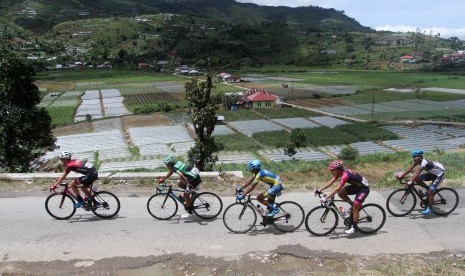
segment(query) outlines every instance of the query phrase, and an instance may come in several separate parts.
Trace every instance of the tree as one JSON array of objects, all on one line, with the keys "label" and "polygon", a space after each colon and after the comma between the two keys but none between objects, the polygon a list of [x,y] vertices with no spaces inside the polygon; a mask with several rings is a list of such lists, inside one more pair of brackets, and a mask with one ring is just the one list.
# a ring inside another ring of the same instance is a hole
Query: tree
[{"label": "tree", "polygon": [[186,93],[186,98],[189,102],[190,107],[192,107],[191,113],[192,121],[197,138],[196,137],[194,147],[189,150],[188,155],[189,162],[195,164],[199,170],[212,170],[214,165],[218,158],[214,153],[219,151],[223,148],[223,144],[216,143],[214,137],[212,137],[217,118],[215,112],[216,108],[215,99],[212,95],[212,79],[209,73],[206,81],[200,81],[197,79],[193,79],[185,85]]},{"label": "tree", "polygon": [[55,149],[55,139],[52,135],[52,129],[51,118],[45,108],[36,106],[40,101],[40,92],[38,88],[34,83],[35,72],[31,64],[26,60],[2,47],[0,50],[0,169],[12,172],[24,172],[30,170],[29,165],[30,161],[42,155],[42,149]]}]

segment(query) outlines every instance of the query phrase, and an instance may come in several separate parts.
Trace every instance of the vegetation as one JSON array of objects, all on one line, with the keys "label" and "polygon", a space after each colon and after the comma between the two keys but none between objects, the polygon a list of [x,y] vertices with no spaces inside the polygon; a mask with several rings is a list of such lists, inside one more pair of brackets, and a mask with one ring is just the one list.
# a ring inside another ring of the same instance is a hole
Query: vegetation
[{"label": "vegetation", "polygon": [[5,170],[11,172],[24,172],[30,170],[29,162],[43,154],[42,149],[53,149],[55,140],[52,135],[52,130],[51,119],[44,107],[37,107],[40,101],[40,91],[34,83],[34,78],[35,72],[32,66],[23,58],[2,48],[0,51],[0,161],[0,170]]}]

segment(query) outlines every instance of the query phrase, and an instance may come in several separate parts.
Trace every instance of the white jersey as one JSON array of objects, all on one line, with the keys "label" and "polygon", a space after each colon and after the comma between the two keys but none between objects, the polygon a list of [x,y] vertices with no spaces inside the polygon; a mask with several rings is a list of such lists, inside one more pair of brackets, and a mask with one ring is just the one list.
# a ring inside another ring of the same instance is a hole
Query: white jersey
[{"label": "white jersey", "polygon": [[444,174],[445,170],[444,166],[440,163],[435,161],[430,161],[424,158],[419,166],[429,173],[439,176],[443,174]]}]

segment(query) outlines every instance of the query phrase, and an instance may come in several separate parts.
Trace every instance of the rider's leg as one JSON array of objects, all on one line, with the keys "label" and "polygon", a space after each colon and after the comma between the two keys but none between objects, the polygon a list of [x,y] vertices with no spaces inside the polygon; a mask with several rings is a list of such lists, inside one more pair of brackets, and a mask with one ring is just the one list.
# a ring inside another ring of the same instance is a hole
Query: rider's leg
[{"label": "rider's leg", "polygon": [[[348,197],[348,194],[347,187],[343,187],[345,188],[339,190],[338,195],[341,199],[348,203],[352,206],[353,204],[352,200]],[[349,193],[352,194],[354,193],[350,193],[350,191],[349,190]]]},{"label": "rider's leg", "polygon": [[79,202],[83,202],[83,199],[80,194],[79,190],[80,189],[76,186],[79,185],[78,180],[72,180],[70,183],[70,187],[72,190],[78,201]]},{"label": "rider's leg", "polygon": [[265,197],[265,193],[259,193],[261,194],[257,195],[257,201],[258,201],[267,207],[269,207],[270,203],[269,201],[268,203],[268,199]]}]

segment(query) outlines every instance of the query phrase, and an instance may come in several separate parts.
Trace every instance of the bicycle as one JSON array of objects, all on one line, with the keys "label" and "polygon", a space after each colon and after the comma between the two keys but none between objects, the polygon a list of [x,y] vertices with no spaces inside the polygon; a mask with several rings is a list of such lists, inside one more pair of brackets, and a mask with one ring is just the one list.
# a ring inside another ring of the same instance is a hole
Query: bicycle
[{"label": "bicycle", "polygon": [[[339,216],[343,219],[345,227],[352,225],[352,210],[347,217],[345,211],[338,207],[336,202],[346,202],[342,200],[337,200],[333,197],[325,203],[310,210],[305,219],[305,224],[306,228],[312,235],[319,236],[326,236],[335,230],[339,221]],[[365,234],[371,234],[376,232],[384,226],[386,219],[386,213],[380,205],[373,203],[363,204],[360,209],[358,222],[356,226],[356,230]],[[321,198],[325,196],[322,192],[315,192],[315,196]]]},{"label": "bicycle", "polygon": [[[147,209],[150,215],[155,218],[161,220],[167,220],[175,216],[178,210],[178,203],[186,207],[182,194],[187,190],[179,188],[173,188],[172,180],[170,184],[162,183],[156,188],[156,193],[147,200]],[[216,194],[209,192],[204,192],[198,193],[192,190],[188,192],[192,195],[191,200],[194,214],[203,219],[212,219],[216,217],[221,213],[223,206],[222,200]]]},{"label": "bicycle", "polygon": [[[50,192],[54,192],[48,196],[45,202],[45,207],[48,214],[54,218],[60,220],[64,220],[68,219],[74,215],[76,211],[75,205],[77,201],[77,198],[71,190],[68,183],[62,183],[58,186],[63,190],[56,192],[57,186],[54,190],[50,188]],[[91,191],[91,195],[87,202],[83,205],[83,209],[87,211],[92,211],[97,216],[103,218],[110,218],[116,215],[120,209],[120,201],[113,193],[106,191],[98,191],[91,185],[88,187]],[[82,188],[83,186],[79,184],[78,188]]]},{"label": "bicycle", "polygon": [[[428,198],[428,185],[424,183],[413,183],[413,185],[406,185],[406,187],[395,190],[388,197],[386,203],[386,208],[391,215],[398,217],[406,216],[413,211],[417,203],[417,197],[420,201],[420,207],[425,208],[429,205]],[[433,194],[434,196],[434,203],[431,209],[433,213],[439,216],[446,216],[455,210],[459,202],[459,198],[458,194],[454,189],[446,187],[437,189]],[[404,185],[407,184],[407,180],[399,179],[399,182]]]},{"label": "bicycle", "polygon": [[[281,203],[275,203],[280,210],[278,214],[273,217],[268,217],[266,213],[259,204],[255,205],[251,200],[257,200],[256,198],[252,199],[250,194],[242,201],[236,199],[236,202],[227,207],[223,215],[223,223],[228,230],[234,233],[245,233],[252,229],[256,225],[258,213],[262,219],[261,225],[265,227],[270,224],[280,231],[285,232],[292,232],[298,229],[302,225],[305,214],[303,208],[295,202],[291,201],[285,201]],[[236,195],[238,192],[236,189]]]}]

